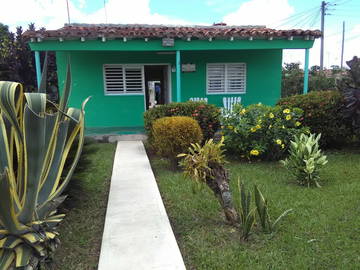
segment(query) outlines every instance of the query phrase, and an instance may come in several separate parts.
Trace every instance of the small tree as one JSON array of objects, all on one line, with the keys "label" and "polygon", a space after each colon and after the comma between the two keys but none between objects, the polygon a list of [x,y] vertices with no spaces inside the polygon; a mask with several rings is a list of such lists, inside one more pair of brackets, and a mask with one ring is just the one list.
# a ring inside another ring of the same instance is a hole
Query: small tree
[{"label": "small tree", "polygon": [[227,170],[224,166],[225,162],[224,150],[222,148],[224,145],[224,138],[221,138],[220,142],[216,143],[211,139],[205,142],[204,146],[201,146],[197,143],[191,145],[187,154],[180,154],[177,156],[183,158],[180,164],[183,168],[186,176],[188,176],[200,183],[204,183],[211,189],[223,208],[226,219],[233,225],[237,224],[238,220],[238,215],[236,210],[233,205],[232,197],[229,184],[229,174]]}]

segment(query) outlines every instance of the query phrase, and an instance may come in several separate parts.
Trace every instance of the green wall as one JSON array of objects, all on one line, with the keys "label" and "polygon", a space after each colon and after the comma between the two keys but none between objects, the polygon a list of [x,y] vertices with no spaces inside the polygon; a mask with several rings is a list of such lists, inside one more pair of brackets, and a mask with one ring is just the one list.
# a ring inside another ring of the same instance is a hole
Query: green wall
[{"label": "green wall", "polygon": [[[86,127],[134,127],[143,126],[144,95],[122,96],[104,96],[103,64],[120,63],[137,63],[141,64],[158,63],[175,65],[175,54],[160,55],[155,52],[87,51],[75,51],[65,52],[57,51],[57,58],[58,72],[60,85],[62,85],[64,77],[67,55],[70,55],[72,76],[73,80],[70,106],[79,107],[82,101],[89,96],[93,96],[86,108]],[[181,52],[181,60],[183,64],[189,63],[196,64],[196,72],[181,74],[182,101],[186,101],[191,97],[206,97],[206,63],[217,62],[245,62],[247,66],[247,77],[246,94],[241,94],[244,105],[261,102],[272,105],[280,98],[282,49],[272,49],[270,50],[239,50],[233,51],[229,50],[199,51],[189,51]],[[221,106],[223,95],[208,95],[209,102]],[[175,72],[171,72],[172,100],[176,99],[176,81]]]}]

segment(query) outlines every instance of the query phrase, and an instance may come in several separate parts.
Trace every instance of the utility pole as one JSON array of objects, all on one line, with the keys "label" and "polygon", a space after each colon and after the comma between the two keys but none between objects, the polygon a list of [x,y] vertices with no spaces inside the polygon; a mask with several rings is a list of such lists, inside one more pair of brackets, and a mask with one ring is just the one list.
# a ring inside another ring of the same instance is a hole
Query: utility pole
[{"label": "utility pole", "polygon": [[345,30],[345,21],[343,21],[343,25],[342,36],[342,43],[341,58],[341,70],[343,67],[343,62],[344,50],[344,46]]},{"label": "utility pole", "polygon": [[322,1],[321,4],[321,30],[322,34],[321,39],[320,58],[320,70],[323,70],[324,54],[324,23],[326,7],[327,3],[324,1]]},{"label": "utility pole", "polygon": [[66,0],[67,8],[68,22],[69,25],[70,23],[70,18],[69,5],[68,0]]}]

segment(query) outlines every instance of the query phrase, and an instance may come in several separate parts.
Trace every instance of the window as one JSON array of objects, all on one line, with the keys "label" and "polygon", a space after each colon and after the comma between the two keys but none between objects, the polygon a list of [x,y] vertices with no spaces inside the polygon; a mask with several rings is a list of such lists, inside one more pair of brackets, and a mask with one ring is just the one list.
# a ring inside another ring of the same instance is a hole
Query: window
[{"label": "window", "polygon": [[114,94],[140,94],[144,93],[144,70],[143,66],[135,65],[106,64],[104,66],[104,80],[105,94],[111,95]]},{"label": "window", "polygon": [[246,63],[209,63],[207,66],[207,94],[214,94],[221,93],[219,94],[228,93],[228,94],[235,93],[246,93]]}]

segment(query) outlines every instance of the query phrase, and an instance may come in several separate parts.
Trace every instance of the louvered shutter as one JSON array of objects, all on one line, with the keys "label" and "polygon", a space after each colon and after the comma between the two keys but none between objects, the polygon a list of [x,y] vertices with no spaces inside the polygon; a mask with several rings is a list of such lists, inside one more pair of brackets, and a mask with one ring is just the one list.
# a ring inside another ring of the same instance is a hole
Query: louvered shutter
[{"label": "louvered shutter", "polygon": [[246,75],[246,68],[245,63],[233,63],[231,64],[227,64],[226,67],[226,84],[227,82],[226,92],[231,93],[245,93]]},{"label": "louvered shutter", "polygon": [[143,91],[143,69],[140,65],[136,67],[125,67],[125,82],[126,92],[129,93],[142,93]]},{"label": "louvered shutter", "polygon": [[104,76],[105,92],[110,93],[108,94],[124,93],[125,91],[124,84],[123,67],[120,65],[104,65]]},{"label": "louvered shutter", "polygon": [[225,64],[208,64],[207,69],[207,84],[208,93],[219,93],[224,92],[225,86]]},{"label": "louvered shutter", "polygon": [[207,65],[207,93],[211,94],[222,93],[246,93],[246,63],[211,63]]},{"label": "louvered shutter", "polygon": [[110,94],[125,94],[144,93],[144,71],[143,66],[124,65],[114,64],[105,64],[104,67],[104,79],[105,93]]}]

